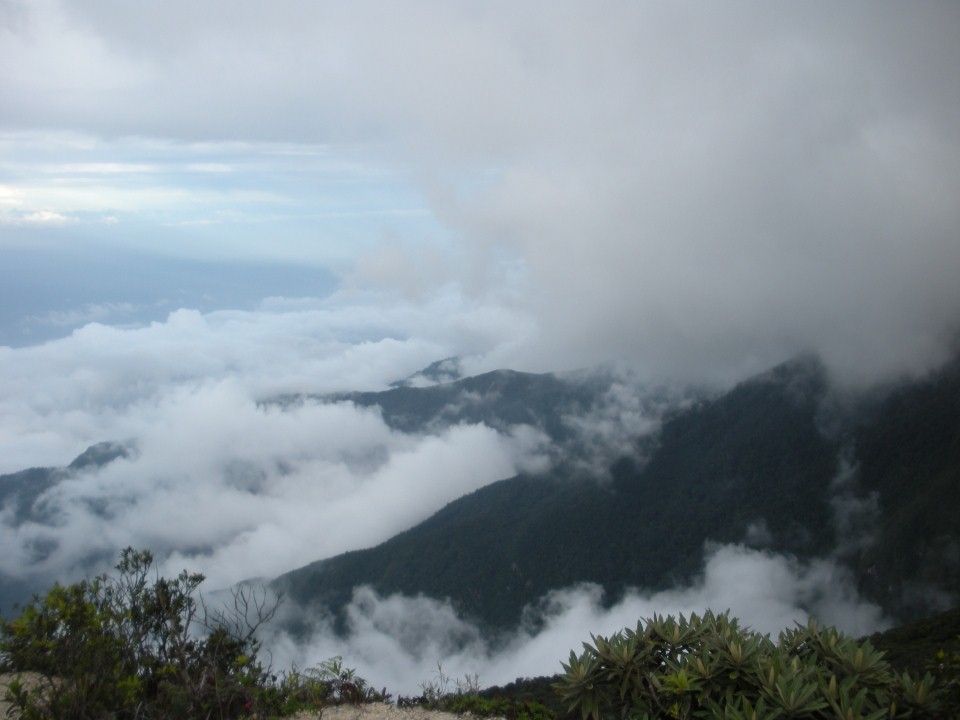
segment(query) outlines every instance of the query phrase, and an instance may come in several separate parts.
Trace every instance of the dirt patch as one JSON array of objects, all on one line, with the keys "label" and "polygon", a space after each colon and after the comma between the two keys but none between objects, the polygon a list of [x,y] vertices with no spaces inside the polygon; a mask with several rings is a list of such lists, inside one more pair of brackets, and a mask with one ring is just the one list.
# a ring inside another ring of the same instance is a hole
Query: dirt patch
[{"label": "dirt patch", "polygon": [[[322,715],[323,720],[457,720],[458,716],[452,713],[433,711],[418,707],[403,709],[385,703],[372,703],[359,706],[345,705],[324,708]],[[0,720],[5,720],[10,704],[3,699],[10,682],[19,677],[20,681],[28,687],[32,687],[41,679],[37,673],[19,673],[17,674],[0,674]],[[295,716],[294,720],[317,720],[320,714],[303,712]],[[469,717],[465,714],[461,719]]]},{"label": "dirt patch", "polygon": [[[323,720],[454,720],[468,718],[469,714],[461,716],[451,713],[428,710],[420,707],[406,708],[401,709],[393,705],[381,703],[370,703],[359,706],[345,705],[324,708],[322,715]],[[319,716],[315,713],[301,713],[295,716],[295,720],[315,720]]]}]

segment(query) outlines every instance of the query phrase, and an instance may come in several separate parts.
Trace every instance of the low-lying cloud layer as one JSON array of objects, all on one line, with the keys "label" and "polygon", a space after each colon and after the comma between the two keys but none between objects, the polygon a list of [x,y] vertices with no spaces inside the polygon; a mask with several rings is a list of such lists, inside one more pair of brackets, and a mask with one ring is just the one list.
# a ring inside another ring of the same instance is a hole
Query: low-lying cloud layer
[{"label": "low-lying cloud layer", "polygon": [[[62,339],[33,347],[0,348],[0,472],[10,472],[32,466],[65,465],[92,443],[142,436],[163,423],[163,416],[211,386],[231,382],[253,403],[287,393],[379,390],[440,358],[463,352],[472,357],[470,370],[495,368],[479,352],[508,344],[529,334],[528,319],[517,313],[468,301],[456,294],[440,294],[427,303],[394,303],[387,306],[367,298],[320,300],[267,299],[256,312],[226,311],[203,314],[193,310],[176,310],[164,321],[136,329],[90,324]],[[218,429],[223,408],[211,407],[208,432]]]},{"label": "low-lying cloud layer", "polygon": [[[273,576],[316,559],[376,544],[428,517],[445,504],[483,485],[547,463],[545,437],[533,427],[517,426],[499,432],[484,425],[454,425],[431,435],[409,435],[389,429],[376,409],[310,400],[281,405],[269,401],[280,393],[327,392],[348,389],[379,389],[451,349],[441,331],[432,342],[401,336],[401,327],[410,330],[427,321],[420,310],[397,308],[394,318],[341,307],[336,314],[304,302],[297,310],[202,314],[189,311],[174,312],[165,323],[125,330],[91,324],[62,340],[33,348],[0,349],[3,391],[0,403],[0,447],[6,473],[34,466],[66,465],[87,446],[100,441],[133,441],[134,451],[103,468],[80,471],[41,495],[34,507],[47,521],[16,524],[12,515],[2,518],[0,571],[10,575],[39,574],[60,577],[92,554],[112,555],[126,545],[151,548],[174,570],[184,565],[205,573],[216,588],[251,577]],[[484,330],[470,327],[469,311],[462,313],[461,337]]]},{"label": "low-lying cloud layer", "polygon": [[295,643],[285,636],[267,636],[267,646],[281,666],[293,663],[306,668],[336,655],[377,688],[384,686],[391,692],[418,696],[421,682],[437,680],[438,662],[444,674],[454,680],[478,675],[482,686],[510,683],[518,678],[557,674],[572,649],[580,653],[582,642],[589,641],[591,633],[609,635],[655,614],[702,614],[708,608],[718,612],[726,610],[756,631],[773,634],[814,617],[857,638],[888,625],[878,607],[860,599],[847,572],[826,558],[808,563],[738,545],[709,547],[702,575],[690,587],[655,593],[634,590],[612,605],[605,603],[601,589],[591,585],[553,591],[529,618],[543,624],[538,630],[521,629],[500,644],[483,638],[477,629],[458,617],[449,604],[432,598],[396,596],[381,597],[368,588],[358,588],[348,609],[348,637],[338,637],[321,625],[308,641]]}]

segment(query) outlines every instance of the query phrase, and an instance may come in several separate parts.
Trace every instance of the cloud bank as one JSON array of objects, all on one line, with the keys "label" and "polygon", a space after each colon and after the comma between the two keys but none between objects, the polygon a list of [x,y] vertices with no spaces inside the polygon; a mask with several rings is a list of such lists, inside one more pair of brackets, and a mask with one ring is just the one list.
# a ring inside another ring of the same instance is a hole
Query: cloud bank
[{"label": "cloud bank", "polygon": [[5,574],[56,577],[83,571],[86,557],[112,554],[126,545],[151,548],[173,570],[186,566],[205,573],[216,588],[256,576],[274,576],[319,558],[378,543],[428,517],[445,504],[483,485],[547,463],[546,437],[532,427],[518,426],[498,431],[481,424],[451,426],[431,435],[409,435],[389,429],[377,410],[311,399],[279,405],[271,401],[285,393],[325,393],[350,389],[381,389],[472,337],[484,338],[488,316],[484,309],[443,307],[444,316],[458,318],[455,327],[439,328],[429,340],[419,331],[434,323],[422,307],[395,307],[392,317],[363,305],[330,309],[320,302],[274,299],[258,311],[201,313],[183,310],[145,328],[123,329],[91,324],[58,341],[28,348],[1,348],[0,441],[4,473],[34,466],[66,465],[88,446],[100,441],[134,441],[134,452],[103,467],[79,472],[43,493],[34,505],[48,521],[17,523],[9,512],[0,525],[5,550],[0,567]]},{"label": "cloud bank", "polygon": [[253,402],[288,393],[386,389],[389,383],[409,375],[437,359],[464,350],[471,356],[469,371],[496,369],[498,349],[530,334],[529,319],[519,313],[475,302],[454,293],[436,293],[428,302],[383,304],[378,297],[342,296],[325,300],[272,298],[264,301],[256,311],[219,311],[207,313],[184,309],[170,313],[165,321],[129,328],[89,323],[65,338],[40,345],[18,348],[0,347],[0,443],[3,449],[0,472],[11,472],[31,466],[65,465],[92,443],[141,436],[155,426],[160,407],[227,380],[242,389]]},{"label": "cloud bank", "polygon": [[[427,290],[454,283],[468,296],[503,301],[531,317],[537,332],[518,342],[508,364],[529,369],[568,369],[616,359],[632,363],[651,376],[732,381],[802,351],[820,351],[841,379],[863,381],[927,369],[955,348],[960,296],[953,269],[960,266],[960,171],[959,7],[948,3],[801,3],[774,7],[759,2],[658,4],[626,2],[467,3],[426,0],[394,6],[296,1],[268,8],[257,2],[139,3],[4,2],[0,51],[0,127],[19,162],[4,169],[9,217],[57,220],[76,211],[64,198],[84,193],[75,176],[96,177],[97,217],[143,221],[136,234],[177,252],[335,263],[347,283],[422,298]],[[52,157],[39,170],[29,158],[42,155],[43,134],[66,133],[78,154],[58,169]],[[125,192],[110,177],[140,183],[173,155],[192,176]],[[353,223],[326,226],[306,210],[352,212]],[[426,212],[430,221],[412,227],[383,211]],[[230,220],[243,216],[278,231],[252,234]],[[326,159],[350,157],[350,172],[330,175]],[[128,233],[110,233],[110,243],[132,242]],[[367,211],[385,220],[360,225]]]},{"label": "cloud bank", "polygon": [[528,616],[540,629],[521,629],[500,643],[483,638],[477,628],[460,619],[449,604],[432,598],[398,596],[381,597],[368,588],[358,588],[347,611],[349,629],[346,637],[339,637],[321,624],[307,642],[293,642],[288,636],[268,636],[265,643],[281,666],[309,667],[336,655],[377,688],[384,686],[395,694],[419,695],[421,682],[437,680],[438,663],[447,677],[455,679],[478,676],[481,686],[503,685],[519,678],[561,673],[560,663],[594,634],[609,635],[655,614],[702,614],[708,608],[718,612],[728,610],[754,630],[774,635],[798,622],[805,624],[811,616],[856,638],[889,626],[878,607],[860,599],[847,572],[826,558],[805,564],[790,558],[737,545],[709,547],[701,577],[689,587],[654,593],[633,590],[613,604],[605,602],[601,588],[589,585],[553,591]]}]

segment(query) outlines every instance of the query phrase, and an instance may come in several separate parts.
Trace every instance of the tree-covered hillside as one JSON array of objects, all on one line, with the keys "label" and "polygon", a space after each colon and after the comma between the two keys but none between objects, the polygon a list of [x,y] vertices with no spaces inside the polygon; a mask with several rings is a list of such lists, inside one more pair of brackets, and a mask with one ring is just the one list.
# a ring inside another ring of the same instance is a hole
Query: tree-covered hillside
[{"label": "tree-covered hillside", "polygon": [[649,454],[648,461],[625,457],[613,465],[605,482],[563,466],[544,476],[521,476],[496,483],[452,503],[427,521],[379,546],[319,562],[278,579],[277,585],[298,601],[343,606],[355,585],[368,584],[380,592],[451,597],[462,612],[484,623],[503,628],[518,622],[523,608],[552,589],[587,581],[605,586],[612,601],[629,586],[662,588],[687,578],[701,567],[705,539],[726,542],[742,541],[750,526],[762,521],[774,531],[768,541],[778,550],[819,553],[833,544],[833,535],[821,527],[829,512],[827,490],[837,467],[834,447],[816,428],[816,404],[824,388],[821,366],[805,359],[738,387],[721,398],[680,413],[665,423],[652,448],[638,448],[638,457]]},{"label": "tree-covered hillside", "polygon": [[[524,608],[552,590],[588,581],[603,586],[608,602],[615,602],[627,588],[664,589],[688,582],[703,566],[705,541],[749,544],[802,558],[827,557],[848,564],[864,597],[879,602],[890,617],[904,620],[950,606],[960,593],[960,359],[923,379],[853,397],[837,395],[830,387],[824,368],[814,357],[801,357],[742,383],[719,397],[659,391],[632,398],[633,406],[663,420],[656,431],[635,437],[630,451],[598,469],[592,443],[581,431],[603,415],[612,395],[632,391],[604,372],[562,377],[500,371],[429,387],[399,386],[383,393],[356,393],[322,398],[379,408],[393,429],[419,433],[439,432],[450,424],[480,422],[504,430],[524,422],[541,429],[553,440],[555,461],[548,473],[503,479],[454,501],[428,519],[378,546],[323,559],[276,579],[276,586],[310,607],[343,609],[357,585],[369,585],[379,592],[450,598],[462,613],[488,627],[509,628],[519,620]],[[103,443],[82,454],[69,467],[32,469],[0,477],[0,504],[6,525],[55,523],[42,499],[57,484],[92,472],[131,452],[132,444]],[[19,578],[0,574],[0,611],[38,590],[22,572]],[[48,550],[40,543],[33,549],[40,563]],[[278,402],[283,406],[303,399],[290,397]]]},{"label": "tree-covered hillside", "polygon": [[[425,387],[397,386],[383,392],[353,392],[319,396],[288,396],[280,400],[286,403],[301,401],[306,397],[324,401],[348,401],[362,407],[378,407],[389,426],[404,432],[420,432],[460,423],[483,423],[493,428],[506,429],[513,425],[528,424],[543,430],[555,441],[566,441],[574,432],[566,418],[579,415],[586,415],[606,401],[605,394],[615,380],[609,373],[596,372],[562,378],[550,373],[539,374],[499,370],[446,383]],[[660,395],[652,394],[647,401],[655,402],[663,399]]]},{"label": "tree-covered hillside", "polygon": [[748,542],[801,557],[834,557],[851,565],[863,592],[895,617],[908,618],[947,606],[957,590],[960,535],[956,512],[960,461],[960,378],[956,363],[933,375],[857,406],[857,412],[838,413],[821,364],[806,356],[743,383],[719,398],[704,401],[667,419],[657,436],[638,439],[637,453],[613,463],[608,479],[600,480],[562,463],[544,476],[523,475],[496,483],[455,501],[423,523],[378,546],[322,560],[279,578],[275,584],[299,602],[342,609],[356,585],[369,585],[379,592],[449,597],[463,614],[491,627],[508,627],[519,621],[523,608],[550,590],[586,581],[601,584],[612,603],[629,587],[665,588],[687,580],[702,568],[705,539],[723,543]]},{"label": "tree-covered hillside", "polygon": [[[74,477],[77,473],[93,468],[104,466],[119,458],[126,457],[134,451],[134,442],[103,442],[92,446],[78,456],[67,467],[38,467],[0,476],[0,511],[3,524],[13,528],[19,527],[25,523],[53,524],[57,522],[56,514],[43,500],[43,494],[57,485]],[[13,576],[0,572],[0,616],[10,612],[15,606],[28,600],[40,588],[34,585],[27,567],[25,575]],[[54,545],[38,542],[33,545],[33,562],[41,563]]]},{"label": "tree-covered hillside", "polygon": [[868,418],[860,422],[853,433],[859,467],[859,480],[864,490],[876,494],[879,507],[873,542],[864,546],[854,561],[865,590],[906,618],[925,612],[934,600],[946,604],[960,597],[960,360],[956,360],[921,382],[906,385],[891,392]]}]

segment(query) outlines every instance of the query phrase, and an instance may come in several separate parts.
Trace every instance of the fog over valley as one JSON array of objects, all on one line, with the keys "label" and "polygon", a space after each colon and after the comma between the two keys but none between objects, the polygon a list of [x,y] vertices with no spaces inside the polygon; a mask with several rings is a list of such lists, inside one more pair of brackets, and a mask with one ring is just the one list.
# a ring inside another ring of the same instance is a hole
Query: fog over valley
[{"label": "fog over valley", "polygon": [[[0,614],[50,585],[110,569],[124,546],[153,550],[161,573],[201,572],[210,595],[252,579],[286,596],[264,639],[277,665],[308,667],[337,654],[376,685],[410,694],[441,665],[450,677],[477,673],[484,685],[553,672],[592,633],[610,633],[652,614],[729,610],[754,629],[774,633],[812,615],[857,637],[958,602],[960,531],[931,511],[954,500],[960,310],[960,6],[949,3],[575,2],[334,2],[0,0],[0,500]],[[431,594],[411,579],[431,564],[430,582],[469,577],[463,593]],[[645,558],[636,530],[663,522],[663,547]]]}]

